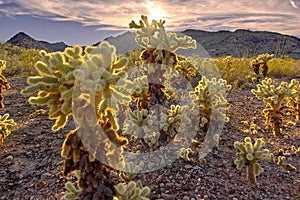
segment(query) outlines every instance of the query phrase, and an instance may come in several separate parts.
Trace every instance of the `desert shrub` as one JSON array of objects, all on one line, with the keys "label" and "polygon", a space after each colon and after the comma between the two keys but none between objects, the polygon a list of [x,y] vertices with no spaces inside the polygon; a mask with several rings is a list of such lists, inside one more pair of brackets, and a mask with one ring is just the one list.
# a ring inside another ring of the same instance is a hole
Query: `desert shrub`
[{"label": "desert shrub", "polygon": [[8,77],[26,77],[30,75],[35,75],[38,73],[35,69],[34,64],[38,61],[39,57],[39,50],[31,49],[25,49],[21,47],[15,46],[13,46],[7,43],[3,44],[0,44],[0,59],[6,60],[6,69],[4,73],[3,74]]},{"label": "desert shrub", "polygon": [[249,83],[249,79],[248,76],[253,73],[250,67],[251,60],[247,58],[236,58],[229,56],[221,58],[215,58],[213,59],[217,68],[218,68],[223,79],[227,81],[228,84],[232,85],[233,88],[243,88],[248,81]]},{"label": "desert shrub", "polygon": [[296,60],[291,58],[274,58],[268,62],[269,66],[269,75],[270,77],[279,78],[290,78],[299,77],[300,75],[300,60]]}]

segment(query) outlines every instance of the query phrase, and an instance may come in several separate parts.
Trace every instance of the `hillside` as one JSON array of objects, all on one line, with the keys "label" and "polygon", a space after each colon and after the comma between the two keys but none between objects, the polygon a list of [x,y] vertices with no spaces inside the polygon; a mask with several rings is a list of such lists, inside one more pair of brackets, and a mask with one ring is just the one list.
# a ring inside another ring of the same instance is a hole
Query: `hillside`
[{"label": "hillside", "polygon": [[68,46],[63,42],[51,43],[44,41],[40,41],[36,40],[25,33],[23,32],[19,32],[7,41],[6,43],[8,43],[12,45],[22,47],[28,49],[35,49],[44,50],[49,52],[58,51],[62,51]]},{"label": "hillside", "polygon": [[279,34],[280,33],[261,31],[237,30],[233,32],[228,31],[210,32],[198,30],[186,30],[181,33],[188,35],[192,37],[205,48],[212,57],[218,57],[228,55],[235,57],[241,57],[245,56],[250,57],[265,53],[273,53],[277,56],[287,55],[295,59],[300,59],[300,39],[296,37],[292,36]]},{"label": "hillside", "polygon": [[[194,50],[186,50],[177,52],[184,55],[189,55],[193,53],[201,54],[202,56],[221,57],[225,56],[240,57],[251,57],[268,52],[274,54],[278,57],[285,55],[285,56],[289,56],[295,59],[300,59],[300,39],[296,37],[272,32],[263,31],[237,30],[233,32],[229,31],[208,32],[208,31],[189,29],[180,33],[193,37],[198,43],[198,49]],[[24,33],[20,32],[6,42],[10,44],[26,48],[42,49],[50,52],[53,51],[63,51],[68,45],[62,42],[55,43],[51,43],[44,41],[38,41]],[[135,33],[128,31],[115,37],[112,36],[104,39],[115,45],[119,54],[125,53],[129,50],[140,48],[135,42]],[[93,45],[99,44],[99,42]]]}]

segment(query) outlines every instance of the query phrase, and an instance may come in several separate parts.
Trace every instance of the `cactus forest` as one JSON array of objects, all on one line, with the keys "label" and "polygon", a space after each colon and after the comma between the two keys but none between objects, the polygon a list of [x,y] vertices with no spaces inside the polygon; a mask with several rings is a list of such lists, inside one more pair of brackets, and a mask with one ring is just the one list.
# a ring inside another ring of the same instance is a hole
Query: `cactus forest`
[{"label": "cactus forest", "polygon": [[32,61],[25,60],[23,68],[18,70],[9,57],[0,57],[0,110],[0,199],[79,199],[120,200],[175,199],[195,200],[204,199],[300,199],[300,61],[285,57],[277,57],[269,52],[249,58],[236,58],[228,56],[213,58],[204,57],[196,54],[186,55],[178,53],[187,50],[196,51],[200,44],[190,36],[182,35],[167,30],[167,21],[160,19],[150,21],[147,16],[142,15],[139,21],[131,20],[127,29],[134,32],[135,41],[139,48],[129,50],[124,54],[119,54],[116,46],[105,40],[96,45],[83,47],[79,46],[66,47],[64,51],[51,52],[21,49]]}]

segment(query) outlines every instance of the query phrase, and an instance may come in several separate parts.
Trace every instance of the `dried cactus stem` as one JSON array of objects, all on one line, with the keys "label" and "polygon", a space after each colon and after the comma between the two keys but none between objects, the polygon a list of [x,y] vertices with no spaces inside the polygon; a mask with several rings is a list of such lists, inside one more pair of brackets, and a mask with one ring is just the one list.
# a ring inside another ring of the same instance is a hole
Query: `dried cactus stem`
[{"label": "dried cactus stem", "polygon": [[251,184],[257,184],[257,181],[255,173],[255,168],[253,164],[249,163],[250,164],[246,167],[247,179]]}]

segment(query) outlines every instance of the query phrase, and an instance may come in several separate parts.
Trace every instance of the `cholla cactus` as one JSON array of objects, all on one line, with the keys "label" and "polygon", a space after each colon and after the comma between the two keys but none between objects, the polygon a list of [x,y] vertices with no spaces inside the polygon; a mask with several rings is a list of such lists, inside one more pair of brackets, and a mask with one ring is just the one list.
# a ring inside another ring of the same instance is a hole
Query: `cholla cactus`
[{"label": "cholla cactus", "polygon": [[134,79],[133,83],[134,87],[133,92],[131,96],[132,98],[132,102],[136,102],[136,107],[141,110],[141,109],[145,109],[149,108],[150,104],[150,96],[148,83],[147,76],[144,76]]},{"label": "cholla cactus", "polygon": [[143,110],[126,111],[127,118],[126,119],[124,123],[124,127],[123,132],[124,135],[132,135],[137,138],[143,138],[143,141],[152,149],[154,149],[154,147],[158,146],[158,140],[160,136],[160,135],[159,131],[163,128],[164,124],[164,119],[166,119],[165,114],[164,113],[160,113],[160,117],[159,115],[158,117],[154,111],[152,112],[145,109],[141,109]]},{"label": "cholla cactus", "polygon": [[192,39],[193,38],[187,36],[180,38],[177,37],[176,33],[174,33],[166,32],[164,26],[165,21],[159,20],[161,21],[152,20],[152,23],[150,24],[147,17],[142,15],[140,21],[140,25],[137,25],[133,20],[129,25],[130,28],[141,29],[136,32],[136,40],[137,44],[146,49],[156,49],[165,50],[170,52],[174,52],[178,49],[181,48],[185,49],[190,48],[196,48],[196,41]]},{"label": "cholla cactus", "polygon": [[[66,188],[68,192],[60,199],[63,200],[71,200],[76,199],[79,195],[81,191],[81,189],[80,188],[76,188],[76,187],[73,182],[68,181],[65,185],[65,189]],[[79,183],[80,177],[80,171],[78,170],[74,172],[75,175],[77,179],[78,184]]]},{"label": "cholla cactus", "polygon": [[288,99],[288,101],[287,105],[292,112],[292,113],[296,120],[300,120],[300,84],[298,84],[298,85],[294,87],[292,93],[293,91],[294,95]]},{"label": "cholla cactus", "polygon": [[226,117],[226,112],[229,108],[229,104],[223,95],[225,91],[231,88],[231,86],[226,84],[228,83],[225,80],[221,79],[218,80],[213,77],[210,81],[203,76],[201,80],[198,83],[198,85],[190,94],[193,100],[192,110],[199,110],[200,117],[201,117],[199,126],[203,128],[206,131],[210,121],[225,121]]},{"label": "cholla cactus", "polygon": [[[111,118],[109,118],[110,124],[116,130],[120,129],[115,115],[119,112],[119,104],[125,104],[131,101],[131,96],[133,85],[131,81],[127,79],[128,75],[124,69],[127,67],[128,60],[124,57],[117,58],[115,47],[104,41],[98,47],[87,47],[86,50],[85,61],[81,66],[81,67],[74,72],[76,88],[74,95],[75,100],[80,99],[84,93],[86,96],[86,103],[90,104],[89,100],[93,97],[90,91],[93,91],[95,96],[95,102],[91,104],[97,109],[97,116],[100,121],[104,122],[106,117],[108,117],[108,111],[112,112]],[[75,102],[74,113],[77,117],[77,120],[81,121],[84,114],[82,111],[86,106],[80,106],[81,102]],[[95,124],[97,120],[93,120]],[[86,117],[87,119],[91,117]]]},{"label": "cholla cactus", "polygon": [[194,157],[193,159],[193,154],[196,154],[196,152],[195,152],[190,148],[181,148],[179,153],[179,157],[185,160],[186,161],[191,162],[195,162]]},{"label": "cholla cactus", "polygon": [[130,162],[125,163],[125,166],[123,170],[121,172],[120,170],[119,176],[121,179],[127,183],[132,180],[134,179],[134,178],[140,170],[142,165],[143,168],[143,164],[139,165],[135,165],[134,162],[130,161]]},{"label": "cholla cactus", "polygon": [[10,130],[11,126],[17,125],[16,124],[13,119],[7,119],[9,118],[9,114],[7,113],[2,116],[0,114],[0,143],[3,143],[5,138],[12,132]]},{"label": "cholla cactus", "polygon": [[266,108],[262,110],[265,115],[266,121],[265,123],[267,127],[270,124],[273,129],[274,134],[278,134],[281,133],[281,128],[283,119],[282,119],[285,110],[288,110],[288,107],[283,105],[284,101],[285,101],[289,98],[293,98],[296,95],[294,91],[296,87],[299,87],[299,82],[294,79],[289,83],[283,82],[276,88],[272,84],[272,80],[273,79],[269,78],[264,80],[259,84],[257,86],[257,90],[251,89],[252,93],[256,95],[256,96],[259,100],[263,99],[266,104]]},{"label": "cholla cactus", "polygon": [[[165,121],[165,123],[163,129],[167,136],[167,141],[169,141],[173,138],[174,138],[177,133],[179,132],[180,126],[185,126],[183,125],[189,124],[191,123],[189,118],[186,116],[186,112],[188,112],[188,107],[186,106],[175,105],[171,105],[170,109],[167,111],[167,115],[165,115],[163,116],[167,118],[163,120]],[[184,130],[186,128],[182,127],[181,127],[182,129],[180,130]]]},{"label": "cholla cactus", "polygon": [[143,187],[140,182],[130,181],[128,184],[120,183],[119,184],[115,186],[116,193],[117,193],[116,198],[113,199],[115,200],[150,200],[150,193],[151,191],[149,187]]},{"label": "cholla cactus", "polygon": [[267,62],[274,58],[274,54],[270,54],[266,53],[258,56],[254,59],[252,61],[252,65],[254,73],[257,75],[257,81],[259,81],[262,77],[265,78],[267,74],[268,70]]},{"label": "cholla cactus", "polygon": [[246,137],[243,142],[236,141],[234,144],[234,148],[238,150],[237,157],[234,161],[234,162],[239,170],[245,165],[247,169],[247,180],[251,182],[251,183],[255,183],[257,182],[256,177],[257,176],[263,172],[263,168],[261,167],[259,163],[260,161],[268,158],[269,156],[269,150],[266,149],[262,150],[261,149],[265,144],[263,138],[260,138],[256,139],[254,144],[253,146],[252,141],[250,137]]},{"label": "cholla cactus", "polygon": [[164,64],[160,67],[168,72],[164,75],[171,77],[176,76],[177,71],[173,68],[168,66],[176,67],[178,60],[177,56],[175,53],[176,50],[181,48],[184,49],[192,48],[196,48],[196,41],[191,38],[192,37],[186,36],[178,38],[176,33],[166,32],[164,25],[165,21],[160,20],[160,21],[153,20],[149,24],[147,16],[142,16],[138,26],[133,20],[129,25],[130,28],[140,29],[136,31],[136,36],[135,40],[138,45],[145,49],[141,54],[141,58],[144,62],[152,64]]},{"label": "cholla cactus", "polygon": [[3,104],[4,98],[4,97],[2,93],[3,91],[8,89],[10,88],[10,84],[9,83],[5,77],[5,76],[2,75],[2,71],[6,68],[6,61],[2,60],[0,60],[0,108],[4,108],[4,102]]},{"label": "cholla cactus", "polygon": [[39,74],[38,76],[32,76],[27,79],[29,86],[22,90],[22,94],[27,94],[31,95],[38,92],[36,97],[30,97],[29,101],[31,104],[48,105],[50,109],[49,112],[49,118],[56,120],[54,124],[51,129],[56,131],[64,127],[67,122],[68,118],[72,113],[72,96],[74,83],[75,79],[74,74],[74,70],[79,68],[84,61],[82,54],[82,48],[78,46],[70,48],[66,48],[64,52],[58,52],[48,53],[42,50],[40,53],[42,60],[37,62],[35,66]]}]

